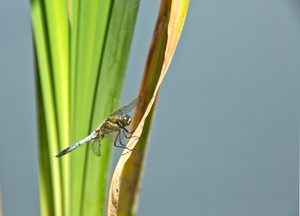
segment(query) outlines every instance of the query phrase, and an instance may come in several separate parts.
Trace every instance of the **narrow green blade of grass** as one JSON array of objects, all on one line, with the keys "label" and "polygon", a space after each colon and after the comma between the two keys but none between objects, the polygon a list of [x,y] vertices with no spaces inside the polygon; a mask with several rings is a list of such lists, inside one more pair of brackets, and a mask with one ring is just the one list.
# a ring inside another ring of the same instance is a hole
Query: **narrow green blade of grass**
[{"label": "narrow green blade of grass", "polygon": [[[47,30],[50,50],[50,54],[54,93],[57,124],[58,134],[58,145],[60,149],[67,147],[70,142],[70,99],[69,76],[69,37],[68,14],[67,2],[64,0],[44,0],[45,6],[47,25]],[[69,215],[71,199],[70,198],[70,160],[63,160],[61,163],[62,194],[61,192],[62,200],[63,215]],[[49,160],[59,160],[54,155]]]},{"label": "narrow green blade of grass", "polygon": [[70,108],[71,114],[70,112],[71,120],[71,142],[73,142],[72,130],[74,129],[73,124],[74,108],[75,104],[74,106],[75,80],[75,70],[77,53],[76,53],[78,41],[77,40],[77,35],[78,21],[77,23],[78,16],[78,12],[79,0],[69,0],[69,5],[68,3],[69,8],[69,12],[70,32],[70,41],[69,39],[70,47],[69,53],[70,61]]},{"label": "narrow green blade of grass", "polygon": [[[77,59],[80,55],[77,54],[77,50],[78,42],[77,40],[78,36],[78,18],[79,4],[80,0],[69,0],[69,9],[70,31],[70,93],[71,101],[70,99],[71,110],[70,108],[71,121],[70,144],[76,142],[76,138],[80,136],[77,131],[76,126],[78,126],[78,120],[74,120],[75,116],[80,114],[77,110],[75,106],[75,99],[76,101],[75,92],[76,88],[75,84],[75,80],[76,62],[81,59]],[[82,186],[82,182],[83,164],[84,163],[80,164],[80,160],[74,156],[71,160],[71,192],[72,196],[71,203],[71,212],[74,216],[79,215],[80,203],[80,194]],[[76,163],[74,167],[74,161],[77,161],[77,165]],[[76,131],[79,136],[76,136],[75,129]],[[83,89],[83,85],[79,87]]]},{"label": "narrow green blade of grass", "polygon": [[[90,133],[90,125],[92,113],[92,108],[95,95],[95,91],[99,74],[99,67],[102,57],[103,49],[105,41],[108,23],[110,15],[112,0],[97,0],[87,1],[77,0],[72,2],[71,33],[71,84],[72,124],[72,132],[71,137],[72,143],[86,136]],[[86,158],[86,146],[83,146],[76,151],[72,152],[72,209],[72,215],[80,215],[81,202],[83,190],[84,170]]]},{"label": "narrow green blade of grass", "polygon": [[[123,89],[124,77],[127,66],[131,44],[139,6],[139,0],[115,0],[112,9],[102,61],[100,65],[100,74],[97,87],[97,91],[95,97],[95,103],[93,109],[92,123],[90,128],[91,130],[97,127],[107,116],[113,110],[117,107]],[[95,157],[89,150],[87,153],[87,162],[84,177],[84,185],[81,215],[104,215],[106,192],[107,187],[110,167],[112,143],[110,141],[101,143],[101,147],[102,153],[100,158]]]},{"label": "narrow green blade of grass", "polygon": [[44,109],[45,111],[43,100],[41,87],[40,76],[37,70],[36,72],[36,85],[38,89],[37,92],[38,105],[39,109],[38,108],[39,131],[39,137],[40,159],[40,170],[39,168],[40,181],[39,186],[40,184],[41,207],[41,215],[45,216],[49,216],[54,215],[53,197],[53,193],[51,177],[51,171],[50,173],[51,167],[49,156],[48,141]]},{"label": "narrow green blade of grass", "polygon": [[145,157],[152,124],[154,116],[155,107],[160,86],[166,73],[176,48],[183,26],[187,12],[189,0],[162,0],[160,11],[154,32],[153,39],[146,66],[143,81],[141,86],[140,93],[146,100],[139,104],[134,118],[133,125],[136,129],[133,135],[140,137],[138,141],[133,138],[129,140],[128,147],[139,149],[139,152],[129,152],[120,158],[114,173],[111,185],[108,210],[110,215],[135,215],[138,201],[142,174],[145,161]]},{"label": "narrow green blade of grass", "polygon": [[[56,114],[54,98],[54,94],[53,85],[51,77],[51,68],[49,60],[50,59],[49,54],[50,53],[48,44],[47,31],[45,23],[45,14],[43,2],[39,0],[31,0],[31,8],[32,20],[38,67],[39,77],[41,89],[41,95],[43,103],[46,131],[47,137],[48,151],[50,155],[55,155],[58,150],[57,130],[56,119]],[[49,175],[41,176],[40,181],[43,181],[40,184],[42,188],[41,193],[48,192],[42,189],[45,187],[49,187],[53,194],[53,212],[59,216],[63,214],[62,209],[62,200],[61,196],[62,188],[60,168],[60,164],[58,160],[51,159],[47,162],[43,161],[48,159],[43,158],[41,161],[42,165],[39,167],[41,168],[50,164],[50,174],[51,180],[47,179]],[[41,206],[48,206],[50,209],[52,205],[48,198],[49,194],[41,194]],[[42,171],[39,175],[43,175],[46,173]],[[42,210],[42,214],[46,212]]]}]

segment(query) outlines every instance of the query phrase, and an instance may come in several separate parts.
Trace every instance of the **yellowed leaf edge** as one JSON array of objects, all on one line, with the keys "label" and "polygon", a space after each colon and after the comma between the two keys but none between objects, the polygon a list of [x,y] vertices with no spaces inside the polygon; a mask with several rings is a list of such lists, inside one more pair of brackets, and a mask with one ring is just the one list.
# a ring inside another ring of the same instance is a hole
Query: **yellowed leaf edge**
[{"label": "yellowed leaf edge", "polygon": [[[146,119],[151,110],[157,96],[160,87],[168,69],[173,56],[181,34],[186,14],[186,10],[181,10],[181,7],[183,7],[182,2],[188,4],[189,0],[185,1],[175,0],[172,3],[169,23],[168,26],[168,39],[166,48],[165,53],[165,58],[162,67],[161,74],[157,83],[155,90],[151,99],[143,116],[134,133],[132,137],[129,141],[127,145],[128,148],[134,148],[138,141],[138,140],[133,137],[140,137]],[[118,162],[113,175],[109,192],[108,215],[116,215],[117,210],[118,206],[118,200],[120,189],[122,173],[125,164],[131,155],[133,151],[131,151],[124,149],[123,153]],[[185,5],[186,9],[188,7]]]}]

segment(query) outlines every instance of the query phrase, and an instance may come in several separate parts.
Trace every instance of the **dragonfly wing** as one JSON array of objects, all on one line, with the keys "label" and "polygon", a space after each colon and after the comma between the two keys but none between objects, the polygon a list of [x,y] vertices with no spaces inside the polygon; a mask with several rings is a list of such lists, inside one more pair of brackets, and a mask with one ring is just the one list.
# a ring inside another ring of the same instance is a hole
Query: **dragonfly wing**
[{"label": "dragonfly wing", "polygon": [[95,155],[100,157],[101,155],[101,146],[100,139],[96,139],[98,140],[94,140],[92,144],[92,150]]},{"label": "dragonfly wing", "polygon": [[140,96],[135,99],[128,104],[122,107],[111,114],[112,115],[117,115],[122,114],[120,115],[126,114],[132,111],[140,101],[142,98],[141,94]]},{"label": "dragonfly wing", "polygon": [[119,143],[124,146],[126,146],[128,139],[127,135],[126,135],[124,130],[121,130],[118,135],[119,136],[118,139]]}]

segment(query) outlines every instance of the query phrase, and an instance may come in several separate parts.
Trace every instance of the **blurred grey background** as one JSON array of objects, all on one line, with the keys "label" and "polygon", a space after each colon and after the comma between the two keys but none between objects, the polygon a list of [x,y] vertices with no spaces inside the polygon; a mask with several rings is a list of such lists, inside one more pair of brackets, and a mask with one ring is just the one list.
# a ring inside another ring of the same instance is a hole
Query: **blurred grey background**
[{"label": "blurred grey background", "polygon": [[21,215],[28,216],[34,216],[40,214],[39,206],[38,175],[37,126],[35,92],[34,85],[35,81],[33,65],[33,47],[32,43],[30,19],[29,1],[8,0],[10,1],[0,1],[0,133],[1,137],[0,146],[0,190],[2,194],[3,207],[5,216],[17,216]]},{"label": "blurred grey background", "polygon": [[[295,0],[254,0],[250,1],[232,0],[223,1],[211,0],[191,1],[184,32],[161,90],[146,167],[139,208],[139,215],[154,215],[259,216],[298,216],[299,190],[299,164],[300,52],[300,2]],[[1,136],[0,155],[0,181],[5,215],[39,215],[36,134],[36,107],[34,103],[34,77],[32,63],[32,45],[28,1],[11,0],[1,2],[0,13],[1,32],[0,37],[0,68],[1,72],[0,87],[1,102],[0,109],[1,120],[0,125]],[[128,71],[123,102],[129,101],[136,95],[144,66],[160,1],[141,1],[139,16]]]}]

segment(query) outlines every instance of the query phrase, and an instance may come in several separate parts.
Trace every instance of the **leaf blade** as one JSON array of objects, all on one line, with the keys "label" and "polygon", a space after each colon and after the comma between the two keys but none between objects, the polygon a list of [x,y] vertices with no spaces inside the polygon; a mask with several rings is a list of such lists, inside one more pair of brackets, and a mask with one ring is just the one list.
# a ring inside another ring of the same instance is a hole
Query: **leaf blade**
[{"label": "leaf blade", "polygon": [[[58,150],[57,129],[56,120],[55,118],[56,114],[54,98],[54,91],[52,87],[51,71],[49,52],[48,40],[46,32],[46,28],[44,24],[45,18],[45,11],[43,10],[44,6],[42,1],[35,0],[31,0],[31,9],[33,29],[36,48],[36,52],[40,85],[41,87],[41,95],[43,104],[46,130],[47,137],[40,137],[40,139],[47,139],[47,150],[50,154],[54,155]],[[49,162],[50,166],[50,172],[51,182],[47,180],[47,176],[41,176],[40,183],[42,187],[49,187],[53,194],[53,206],[51,203],[47,203],[49,200],[47,194],[43,194],[48,190],[41,190],[41,202],[42,206],[47,206],[47,208],[55,208],[49,211],[49,212],[53,211],[58,216],[63,214],[62,207],[62,201],[61,197],[62,189],[61,175],[60,170],[61,172],[60,162],[56,160],[49,158],[48,162],[42,158],[41,163],[41,167],[46,166]],[[46,213],[46,210],[42,209],[42,213]],[[43,175],[46,173],[42,172],[39,174]],[[46,143],[40,144],[42,145]]]},{"label": "leaf blade", "polygon": [[[97,0],[87,1],[75,0],[73,4],[72,28],[71,49],[71,85],[72,97],[71,101],[72,105],[72,131],[71,138],[73,143],[90,133],[90,124],[92,116],[93,103],[97,81],[100,73],[99,68],[102,56],[106,35],[107,27],[109,20],[112,0]],[[82,206],[82,196],[83,190],[87,147],[83,146],[80,150],[72,152],[72,180],[73,178],[72,191],[73,196],[72,205],[72,211],[73,215],[80,215]]]},{"label": "leaf blade", "polygon": [[[96,127],[117,107],[123,88],[124,79],[127,66],[128,58],[134,31],[138,9],[139,9],[139,0],[115,0],[113,6],[107,36],[103,58],[100,68],[100,75],[95,100],[93,117],[91,127],[92,130]],[[99,158],[95,157],[89,150],[87,153],[87,160],[85,176],[85,185],[83,197],[82,211],[82,215],[104,214],[105,208],[106,188],[111,161],[112,146],[110,141],[101,143],[101,161],[99,164]]]},{"label": "leaf blade", "polygon": [[[134,119],[133,126],[136,129],[133,135],[140,137],[139,142],[133,138],[129,140],[128,146],[131,148],[135,148],[140,149],[141,153],[135,153],[129,152],[121,157],[114,172],[109,194],[108,215],[135,215],[136,213],[139,192],[139,188],[141,183],[141,175],[143,171],[144,157],[152,124],[155,105],[159,91],[160,86],[163,80],[175,51],[182,30],[188,7],[190,1],[178,0],[167,0],[162,2],[160,11],[153,38],[153,40],[148,58],[140,94],[146,98],[146,101],[138,106]],[[142,130],[144,126],[145,131]]]}]

